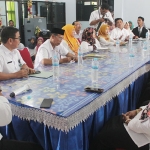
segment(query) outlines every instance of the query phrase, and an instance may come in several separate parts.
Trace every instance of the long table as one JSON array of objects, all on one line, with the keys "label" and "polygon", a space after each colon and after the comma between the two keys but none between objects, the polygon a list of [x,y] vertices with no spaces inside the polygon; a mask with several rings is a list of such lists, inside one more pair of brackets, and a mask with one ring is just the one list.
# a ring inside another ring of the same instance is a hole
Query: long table
[{"label": "long table", "polygon": [[[135,48],[134,55],[134,67],[129,68],[129,53],[112,53],[107,50],[100,51],[99,54],[107,56],[99,58],[99,79],[98,83],[99,87],[104,89],[103,94],[95,93],[89,93],[84,91],[84,88],[91,85],[91,59],[85,59],[82,67],[78,67],[77,63],[69,64],[64,64],[60,65],[60,78],[59,82],[55,83],[52,78],[45,79],[30,77],[26,79],[16,79],[4,81],[0,83],[2,87],[3,93],[9,100],[11,104],[13,115],[12,123],[6,127],[1,129],[3,136],[10,138],[19,140],[36,142],[41,144],[45,150],[88,150],[89,143],[102,127],[109,118],[135,108],[136,107],[136,103],[141,93],[142,88],[146,82],[149,76],[150,65],[149,63],[149,56],[142,58],[142,52]],[[9,98],[9,93],[26,84],[30,84],[31,90],[20,95],[17,95],[16,98]],[[50,109],[40,109],[40,104],[44,98],[53,98],[54,101]],[[45,67],[44,69],[48,71],[52,71],[52,67]]]}]

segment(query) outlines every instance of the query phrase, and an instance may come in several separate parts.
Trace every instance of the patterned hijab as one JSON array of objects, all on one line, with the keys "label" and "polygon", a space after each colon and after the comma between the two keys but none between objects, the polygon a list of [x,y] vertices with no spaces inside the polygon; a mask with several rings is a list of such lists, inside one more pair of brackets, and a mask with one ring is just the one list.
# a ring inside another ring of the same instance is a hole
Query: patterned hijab
[{"label": "patterned hijab", "polygon": [[65,29],[64,35],[64,39],[68,44],[69,48],[74,52],[75,52],[76,55],[78,52],[79,45],[80,45],[78,41],[73,35],[73,31],[75,31],[75,29],[73,25],[69,24],[68,24],[63,27],[62,28],[64,31]]},{"label": "patterned hijab", "polygon": [[95,43],[95,38],[93,36],[94,28],[90,27],[86,28],[83,32],[82,37],[82,41],[86,41],[88,43],[93,46]]},{"label": "patterned hijab", "polygon": [[106,24],[102,24],[98,32],[98,36],[99,38],[102,37],[107,41],[110,41],[110,36],[105,33],[106,29],[110,27]]}]

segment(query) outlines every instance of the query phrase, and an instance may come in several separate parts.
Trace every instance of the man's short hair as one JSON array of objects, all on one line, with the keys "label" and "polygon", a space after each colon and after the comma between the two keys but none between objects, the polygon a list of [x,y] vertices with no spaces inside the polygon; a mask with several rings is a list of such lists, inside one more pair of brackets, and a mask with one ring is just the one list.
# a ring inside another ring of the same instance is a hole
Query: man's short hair
[{"label": "man's short hair", "polygon": [[137,18],[140,19],[144,22],[144,18],[140,16]]},{"label": "man's short hair", "polygon": [[3,44],[7,43],[7,42],[9,38],[15,38],[17,32],[18,32],[20,31],[16,28],[12,27],[6,27],[2,30],[1,35],[1,41]]},{"label": "man's short hair", "polygon": [[103,3],[101,7],[101,9],[104,9],[109,10],[109,5],[107,3]]},{"label": "man's short hair", "polygon": [[120,20],[123,22],[123,19],[121,18],[116,18],[115,21],[115,25],[119,19]]},{"label": "man's short hair", "polygon": [[9,20],[9,24],[11,22],[15,22],[13,20]]},{"label": "man's short hair", "polygon": [[75,25],[76,22],[80,22],[79,21],[75,21],[71,24],[74,25]]}]

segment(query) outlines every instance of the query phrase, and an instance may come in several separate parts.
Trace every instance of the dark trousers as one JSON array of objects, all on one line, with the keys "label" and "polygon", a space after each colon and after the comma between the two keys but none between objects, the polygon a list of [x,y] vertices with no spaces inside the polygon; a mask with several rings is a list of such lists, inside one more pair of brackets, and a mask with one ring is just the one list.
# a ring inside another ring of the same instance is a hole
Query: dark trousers
[{"label": "dark trousers", "polygon": [[141,106],[147,105],[148,101],[150,101],[150,78],[144,90],[143,91],[137,104],[137,108],[139,108]]},{"label": "dark trousers", "polygon": [[121,148],[127,150],[149,150],[149,144],[146,145],[142,147],[138,148],[137,146],[130,137],[125,128],[124,127],[122,120],[122,116],[117,116],[108,121],[106,124],[99,133],[90,145],[90,146],[89,150],[115,150],[117,148]]},{"label": "dark trousers", "polygon": [[0,150],[43,150],[43,149],[40,145],[33,143],[29,142],[25,142],[13,140],[1,139],[0,142]]}]

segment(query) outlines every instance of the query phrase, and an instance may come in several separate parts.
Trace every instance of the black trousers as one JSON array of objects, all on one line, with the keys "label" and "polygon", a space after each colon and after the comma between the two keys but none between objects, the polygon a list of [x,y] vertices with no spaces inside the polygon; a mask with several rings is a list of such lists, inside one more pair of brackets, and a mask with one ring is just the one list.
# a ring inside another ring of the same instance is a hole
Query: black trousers
[{"label": "black trousers", "polygon": [[2,138],[0,141],[0,150],[43,150],[43,149],[40,145],[33,143],[29,142],[25,142],[13,140],[9,140],[5,139]]},{"label": "black trousers", "polygon": [[90,146],[89,150],[115,150],[116,148],[120,148],[128,150],[149,150],[149,144],[146,145],[142,147],[138,148],[137,146],[130,137],[125,128],[124,127],[122,120],[122,116],[117,116],[109,120],[96,137],[90,145]]},{"label": "black trousers", "polygon": [[139,108],[141,106],[147,105],[148,101],[150,101],[150,78],[144,90],[143,91],[137,104],[137,108]]}]

